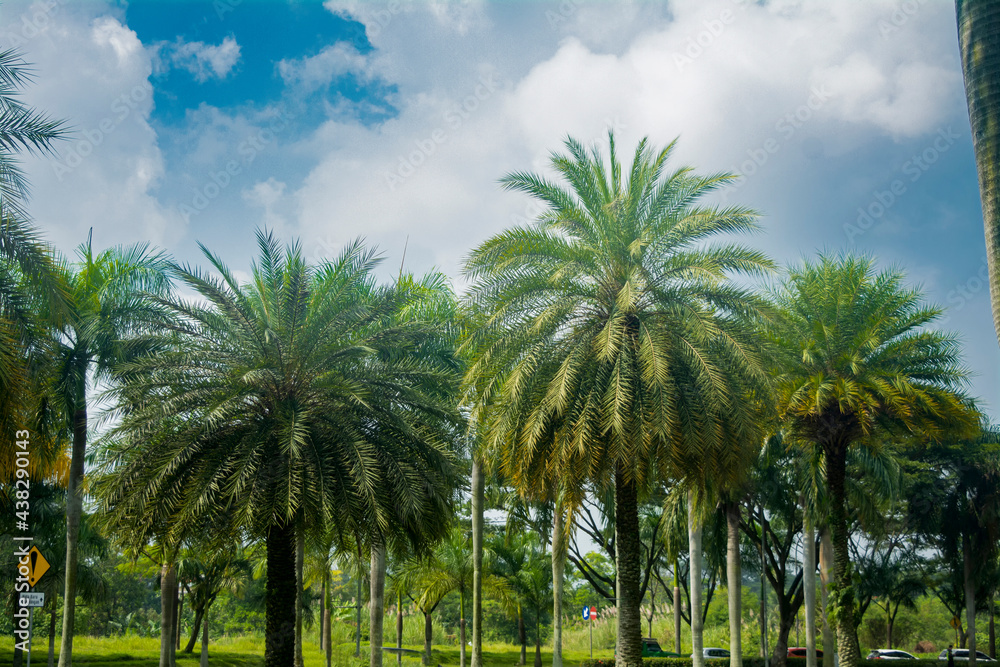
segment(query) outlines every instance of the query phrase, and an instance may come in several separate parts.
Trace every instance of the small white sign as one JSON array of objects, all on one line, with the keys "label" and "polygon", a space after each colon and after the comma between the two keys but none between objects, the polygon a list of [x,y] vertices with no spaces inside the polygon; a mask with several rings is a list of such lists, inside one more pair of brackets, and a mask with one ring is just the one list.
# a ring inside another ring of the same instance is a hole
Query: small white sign
[{"label": "small white sign", "polygon": [[19,594],[19,607],[40,607],[44,606],[45,596],[43,592],[25,592]]}]

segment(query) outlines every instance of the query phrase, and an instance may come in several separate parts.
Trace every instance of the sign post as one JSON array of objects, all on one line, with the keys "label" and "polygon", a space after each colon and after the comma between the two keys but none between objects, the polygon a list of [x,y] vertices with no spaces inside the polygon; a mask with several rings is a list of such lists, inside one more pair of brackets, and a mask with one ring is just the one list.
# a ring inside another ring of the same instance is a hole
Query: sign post
[{"label": "sign post", "polygon": [[27,651],[27,667],[30,667],[33,632],[33,620],[34,608],[43,606],[45,597],[43,592],[27,592],[19,594],[19,607],[29,607],[29,621]]},{"label": "sign post", "polygon": [[590,648],[590,658],[593,659],[593,620],[598,608],[589,606],[585,605],[582,610],[582,619],[589,622]]},{"label": "sign post", "polygon": [[[27,566],[27,576],[28,584],[33,588],[41,577],[47,572],[50,566],[37,547],[32,547],[24,559],[18,563],[20,567]],[[44,606],[45,594],[41,592],[22,592],[17,595],[20,608],[29,608],[29,622],[27,644],[27,667],[30,667],[31,659],[31,650],[33,635],[33,620],[34,608]]]}]

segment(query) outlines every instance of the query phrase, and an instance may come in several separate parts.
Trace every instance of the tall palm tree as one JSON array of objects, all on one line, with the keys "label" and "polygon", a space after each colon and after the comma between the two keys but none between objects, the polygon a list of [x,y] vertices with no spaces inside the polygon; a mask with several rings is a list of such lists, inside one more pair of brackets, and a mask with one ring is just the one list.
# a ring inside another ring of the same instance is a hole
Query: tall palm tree
[{"label": "tall palm tree", "polygon": [[1000,65],[1000,6],[991,0],[956,0],[957,23],[963,73],[977,167],[983,212],[994,324],[1000,336],[1000,81],[997,76]]},{"label": "tall palm tree", "polygon": [[742,207],[716,208],[697,205],[700,197],[732,181],[731,175],[696,176],[687,167],[668,173],[666,166],[674,144],[655,152],[645,139],[637,145],[630,167],[620,164],[611,132],[607,157],[569,137],[564,144],[569,154],[553,154],[549,163],[568,188],[533,173],[512,173],[501,180],[505,188],[538,198],[547,208],[532,225],[515,227],[486,241],[471,253],[465,270],[472,283],[468,296],[488,317],[471,344],[474,358],[467,375],[477,420],[484,425],[486,449],[522,494],[561,478],[569,488],[581,488],[586,479],[615,490],[618,617],[617,664],[634,667],[641,662],[639,495],[652,478],[667,479],[673,466],[683,470],[694,461],[704,461],[708,452],[726,450],[715,418],[736,403],[721,371],[753,375],[758,363],[737,341],[727,314],[747,310],[751,297],[726,279],[730,273],[763,274],[773,266],[762,253],[739,245],[711,243],[717,235],[755,231],[756,213]]},{"label": "tall palm tree", "polygon": [[267,556],[265,666],[290,667],[294,658],[296,520],[315,531],[330,529],[358,543],[378,533],[399,535],[419,546],[426,538],[426,527],[448,514],[457,480],[450,441],[458,420],[453,406],[459,371],[446,332],[439,322],[400,318],[414,296],[406,289],[376,284],[372,273],[379,260],[359,243],[350,244],[334,261],[308,266],[297,243],[283,250],[270,233],[258,232],[259,255],[249,283],[241,284],[219,257],[204,251],[219,278],[189,267],[174,267],[179,279],[198,294],[198,303],[169,297],[156,300],[172,314],[158,354],[119,370],[124,381],[113,393],[121,421],[108,435],[105,465],[109,471],[101,495],[105,511],[119,516],[164,517],[174,534],[183,534],[189,524],[227,518],[265,541]]},{"label": "tall palm tree", "polygon": [[60,415],[56,422],[72,439],[71,458],[67,487],[66,528],[66,565],[60,667],[71,666],[76,594],[78,536],[83,498],[84,462],[89,433],[89,394],[96,385],[113,382],[114,367],[149,352],[152,348],[149,323],[162,311],[143,294],[164,295],[170,288],[167,257],[144,244],[127,247],[115,247],[95,255],[89,238],[77,251],[77,261],[62,263],[60,270],[71,297],[71,311],[60,322],[47,346],[50,355],[45,372],[54,412]]},{"label": "tall palm tree", "polygon": [[968,376],[959,363],[959,346],[954,336],[928,328],[940,316],[941,310],[924,304],[919,290],[904,287],[902,273],[892,269],[876,274],[873,259],[853,256],[824,256],[791,269],[775,295],[780,310],[774,329],[780,364],[776,379],[778,412],[794,435],[815,444],[824,454],[833,546],[838,650],[842,667],[855,667],[860,656],[854,623],[855,599],[852,586],[845,484],[848,453],[852,448],[874,446],[879,432],[907,432],[934,439],[954,429],[974,428],[977,420],[960,391]]}]

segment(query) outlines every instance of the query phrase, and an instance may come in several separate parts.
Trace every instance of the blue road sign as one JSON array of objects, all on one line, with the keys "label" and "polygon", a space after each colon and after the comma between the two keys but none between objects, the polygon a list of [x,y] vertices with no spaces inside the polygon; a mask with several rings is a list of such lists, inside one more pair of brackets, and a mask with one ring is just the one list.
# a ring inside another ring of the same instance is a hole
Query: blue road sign
[{"label": "blue road sign", "polygon": [[590,617],[590,607],[588,606],[584,606],[582,610],[582,616],[583,620],[588,620]]}]

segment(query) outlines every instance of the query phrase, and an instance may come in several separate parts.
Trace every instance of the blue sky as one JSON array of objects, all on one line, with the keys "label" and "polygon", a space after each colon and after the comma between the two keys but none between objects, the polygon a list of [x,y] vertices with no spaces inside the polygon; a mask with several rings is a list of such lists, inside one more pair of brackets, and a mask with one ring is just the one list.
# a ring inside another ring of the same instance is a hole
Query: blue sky
[{"label": "blue sky", "polygon": [[883,266],[896,265],[948,311],[945,325],[962,335],[977,394],[994,417],[1000,417],[1000,355],[989,312],[981,212],[959,64],[953,3],[933,0],[705,0],[548,3],[523,1],[195,0],[184,1],[10,0],[0,5],[0,43],[19,47],[39,77],[24,99],[72,123],[77,132],[55,158],[24,160],[35,190],[30,209],[49,240],[67,252],[93,227],[97,245],[151,241],[186,262],[199,262],[199,240],[240,271],[249,269],[255,228],[266,224],[286,239],[300,238],[312,259],[332,256],[346,242],[361,235],[384,252],[387,267],[398,268],[405,244],[409,270],[441,269],[457,280],[465,252],[486,237],[537,213],[526,199],[498,190],[497,179],[512,169],[544,170],[546,156],[568,134],[590,143],[614,127],[623,146],[647,135],[659,145],[680,137],[674,160],[705,172],[732,170],[742,178],[718,198],[759,209],[763,231],[752,241],[784,264],[825,251],[870,252]]}]

